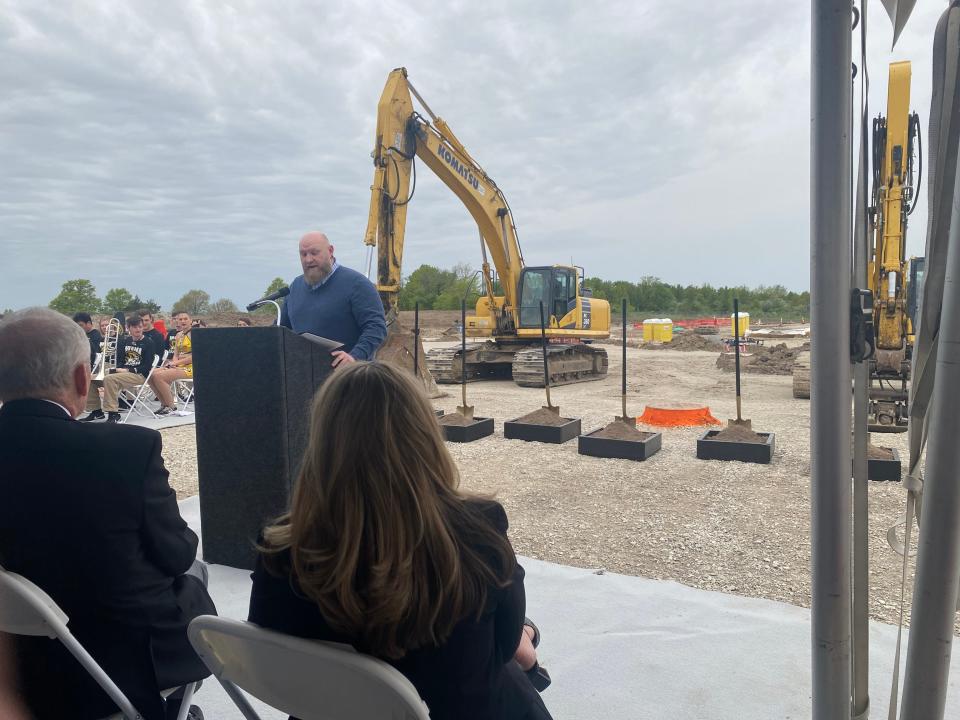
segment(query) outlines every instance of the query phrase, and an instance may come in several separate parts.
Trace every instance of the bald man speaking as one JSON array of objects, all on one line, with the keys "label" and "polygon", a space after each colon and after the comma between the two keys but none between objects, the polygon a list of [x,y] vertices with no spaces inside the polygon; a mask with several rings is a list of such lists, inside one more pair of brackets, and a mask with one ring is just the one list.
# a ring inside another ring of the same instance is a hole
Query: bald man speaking
[{"label": "bald man speaking", "polygon": [[306,233],[300,240],[299,251],[303,274],[294,280],[282,309],[281,324],[298,333],[307,332],[342,343],[345,349],[332,352],[334,367],[360,360],[371,360],[386,337],[386,325],[382,303],[375,287],[364,275],[337,263],[334,254],[334,247],[323,232]]}]

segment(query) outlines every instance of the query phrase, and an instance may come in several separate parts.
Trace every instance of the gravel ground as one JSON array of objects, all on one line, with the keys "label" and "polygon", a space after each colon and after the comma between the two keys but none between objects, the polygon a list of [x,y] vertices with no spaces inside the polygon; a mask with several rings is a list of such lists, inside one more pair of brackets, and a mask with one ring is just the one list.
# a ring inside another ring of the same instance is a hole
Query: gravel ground
[{"label": "gravel ground", "polygon": [[[576,440],[558,446],[503,439],[502,422],[534,411],[546,402],[543,391],[501,381],[472,383],[468,387],[468,401],[479,415],[496,418],[496,435],[471,444],[447,444],[461,471],[463,487],[496,495],[508,510],[511,540],[519,554],[553,562],[652,578],[674,580],[690,586],[810,606],[809,401],[793,399],[789,376],[747,375],[743,381],[743,410],[757,431],[776,433],[776,449],[771,465],[696,460],[695,451],[700,428],[664,429],[662,451],[643,463],[578,455]],[[628,412],[640,415],[645,404],[679,403],[709,405],[714,416],[724,421],[735,415],[734,376],[716,368],[717,353],[629,349]],[[901,559],[886,545],[885,530],[902,518],[905,494],[899,483],[870,483],[870,609],[872,618],[890,623],[897,622]],[[565,417],[581,417],[584,434],[607,424],[620,412],[620,352],[610,349],[610,373],[605,380],[553,388],[552,399]],[[197,493],[195,438],[193,425],[163,431],[166,457],[172,484],[181,498]],[[906,435],[873,436],[878,445],[893,446],[906,458]],[[452,413],[460,400],[454,386],[446,386],[449,395],[434,401],[436,407]]]}]

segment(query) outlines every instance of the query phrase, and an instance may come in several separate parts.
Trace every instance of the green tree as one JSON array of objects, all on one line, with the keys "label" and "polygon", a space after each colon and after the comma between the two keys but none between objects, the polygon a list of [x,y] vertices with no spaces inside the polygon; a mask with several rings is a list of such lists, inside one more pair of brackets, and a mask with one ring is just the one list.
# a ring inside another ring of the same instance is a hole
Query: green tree
[{"label": "green tree", "polygon": [[147,310],[154,314],[158,313],[161,309],[161,305],[152,299],[142,300],[138,295],[134,295],[129,306],[124,310],[138,310],[142,309]]},{"label": "green tree", "polygon": [[432,309],[441,310],[458,310],[461,306],[461,301],[465,301],[467,309],[475,306],[479,295],[479,276],[469,265],[461,263],[455,266],[448,274],[450,276],[447,283],[441,292],[434,300]]},{"label": "green tree", "polygon": [[107,291],[103,299],[101,310],[105,313],[113,313],[117,311],[139,310],[139,306],[132,306],[134,299],[134,295],[128,290],[124,288],[114,288]]},{"label": "green tree", "polygon": [[[287,286],[287,282],[282,277],[276,277],[268,286],[261,297],[265,297]],[[261,314],[274,314],[275,316],[276,311],[273,305],[268,304],[256,309],[254,312]]]},{"label": "green tree", "polygon": [[209,305],[209,313],[234,313],[239,312],[239,309],[232,300],[226,298],[222,298]]},{"label": "green tree", "polygon": [[85,279],[75,279],[63,283],[61,291],[49,304],[50,309],[69,315],[79,312],[95,313],[100,311],[101,302],[96,293],[96,289],[90,281]]},{"label": "green tree", "polygon": [[401,310],[412,310],[418,301],[421,309],[427,310],[434,309],[434,302],[447,286],[453,280],[452,273],[437,268],[431,265],[421,265],[407,278],[402,287],[399,297],[399,305]]},{"label": "green tree", "polygon": [[206,314],[210,308],[210,295],[204,291],[195,289],[187,292],[172,306],[176,309],[184,311],[192,315]]}]

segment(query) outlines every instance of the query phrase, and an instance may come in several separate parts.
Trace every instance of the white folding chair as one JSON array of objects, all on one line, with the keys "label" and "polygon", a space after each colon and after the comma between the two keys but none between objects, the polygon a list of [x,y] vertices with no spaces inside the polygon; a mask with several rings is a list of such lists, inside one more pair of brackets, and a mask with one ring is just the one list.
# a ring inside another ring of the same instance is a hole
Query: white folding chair
[{"label": "white folding chair", "polygon": [[154,418],[157,417],[147,403],[147,398],[151,393],[149,381],[157,367],[161,366],[170,352],[165,350],[162,356],[154,356],[154,360],[150,371],[144,383],[140,385],[122,389],[120,395],[129,403],[130,407],[120,423],[126,423],[134,411],[141,416],[148,415]]},{"label": "white folding chair", "polygon": [[[110,716],[104,720],[142,720],[142,716],[96,661],[75,638],[67,626],[68,618],[59,606],[41,589],[23,576],[7,571],[0,567],[0,632],[16,635],[57,638],[118,707],[122,712]],[[185,691],[177,720],[186,720],[196,684],[190,684]],[[163,691],[163,696],[170,696],[176,688]]]},{"label": "white folding chair", "polygon": [[194,394],[194,380],[191,378],[182,378],[174,381],[174,395],[183,405],[184,410],[193,400]]},{"label": "white folding chair", "polygon": [[304,720],[429,720],[429,711],[412,684],[395,668],[377,659],[358,653],[351,646],[303,639],[263,629],[253,624],[214,616],[199,616],[189,625],[188,636],[195,650],[221,684],[247,720],[260,720],[241,689],[282,712]]}]

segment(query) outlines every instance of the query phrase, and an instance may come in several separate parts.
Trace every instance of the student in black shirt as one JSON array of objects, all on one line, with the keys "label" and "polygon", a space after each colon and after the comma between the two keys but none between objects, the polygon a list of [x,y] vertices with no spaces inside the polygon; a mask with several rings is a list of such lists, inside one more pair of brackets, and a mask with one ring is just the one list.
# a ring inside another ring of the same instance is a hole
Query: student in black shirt
[{"label": "student in black shirt", "polygon": [[94,385],[102,384],[104,391],[102,403],[97,392],[92,388],[88,395],[86,408],[89,413],[79,421],[87,422],[106,418],[108,423],[118,423],[120,419],[118,396],[122,389],[142,385],[153,367],[155,358],[158,354],[151,339],[144,335],[144,327],[141,318],[136,314],[127,319],[127,330],[129,334],[119,340],[116,355],[116,368],[107,367],[107,374],[102,382],[94,381]]},{"label": "student in black shirt", "polygon": [[161,355],[167,347],[166,339],[155,327],[152,313],[147,309],[137,310],[137,315],[139,315],[143,323],[144,335],[152,340],[156,354]]},{"label": "student in black shirt", "polygon": [[80,312],[73,315],[73,321],[79,325],[84,331],[90,344],[90,360],[92,369],[96,359],[96,355],[101,351],[101,344],[103,341],[103,337],[100,331],[94,327],[91,316],[88,313]]}]

